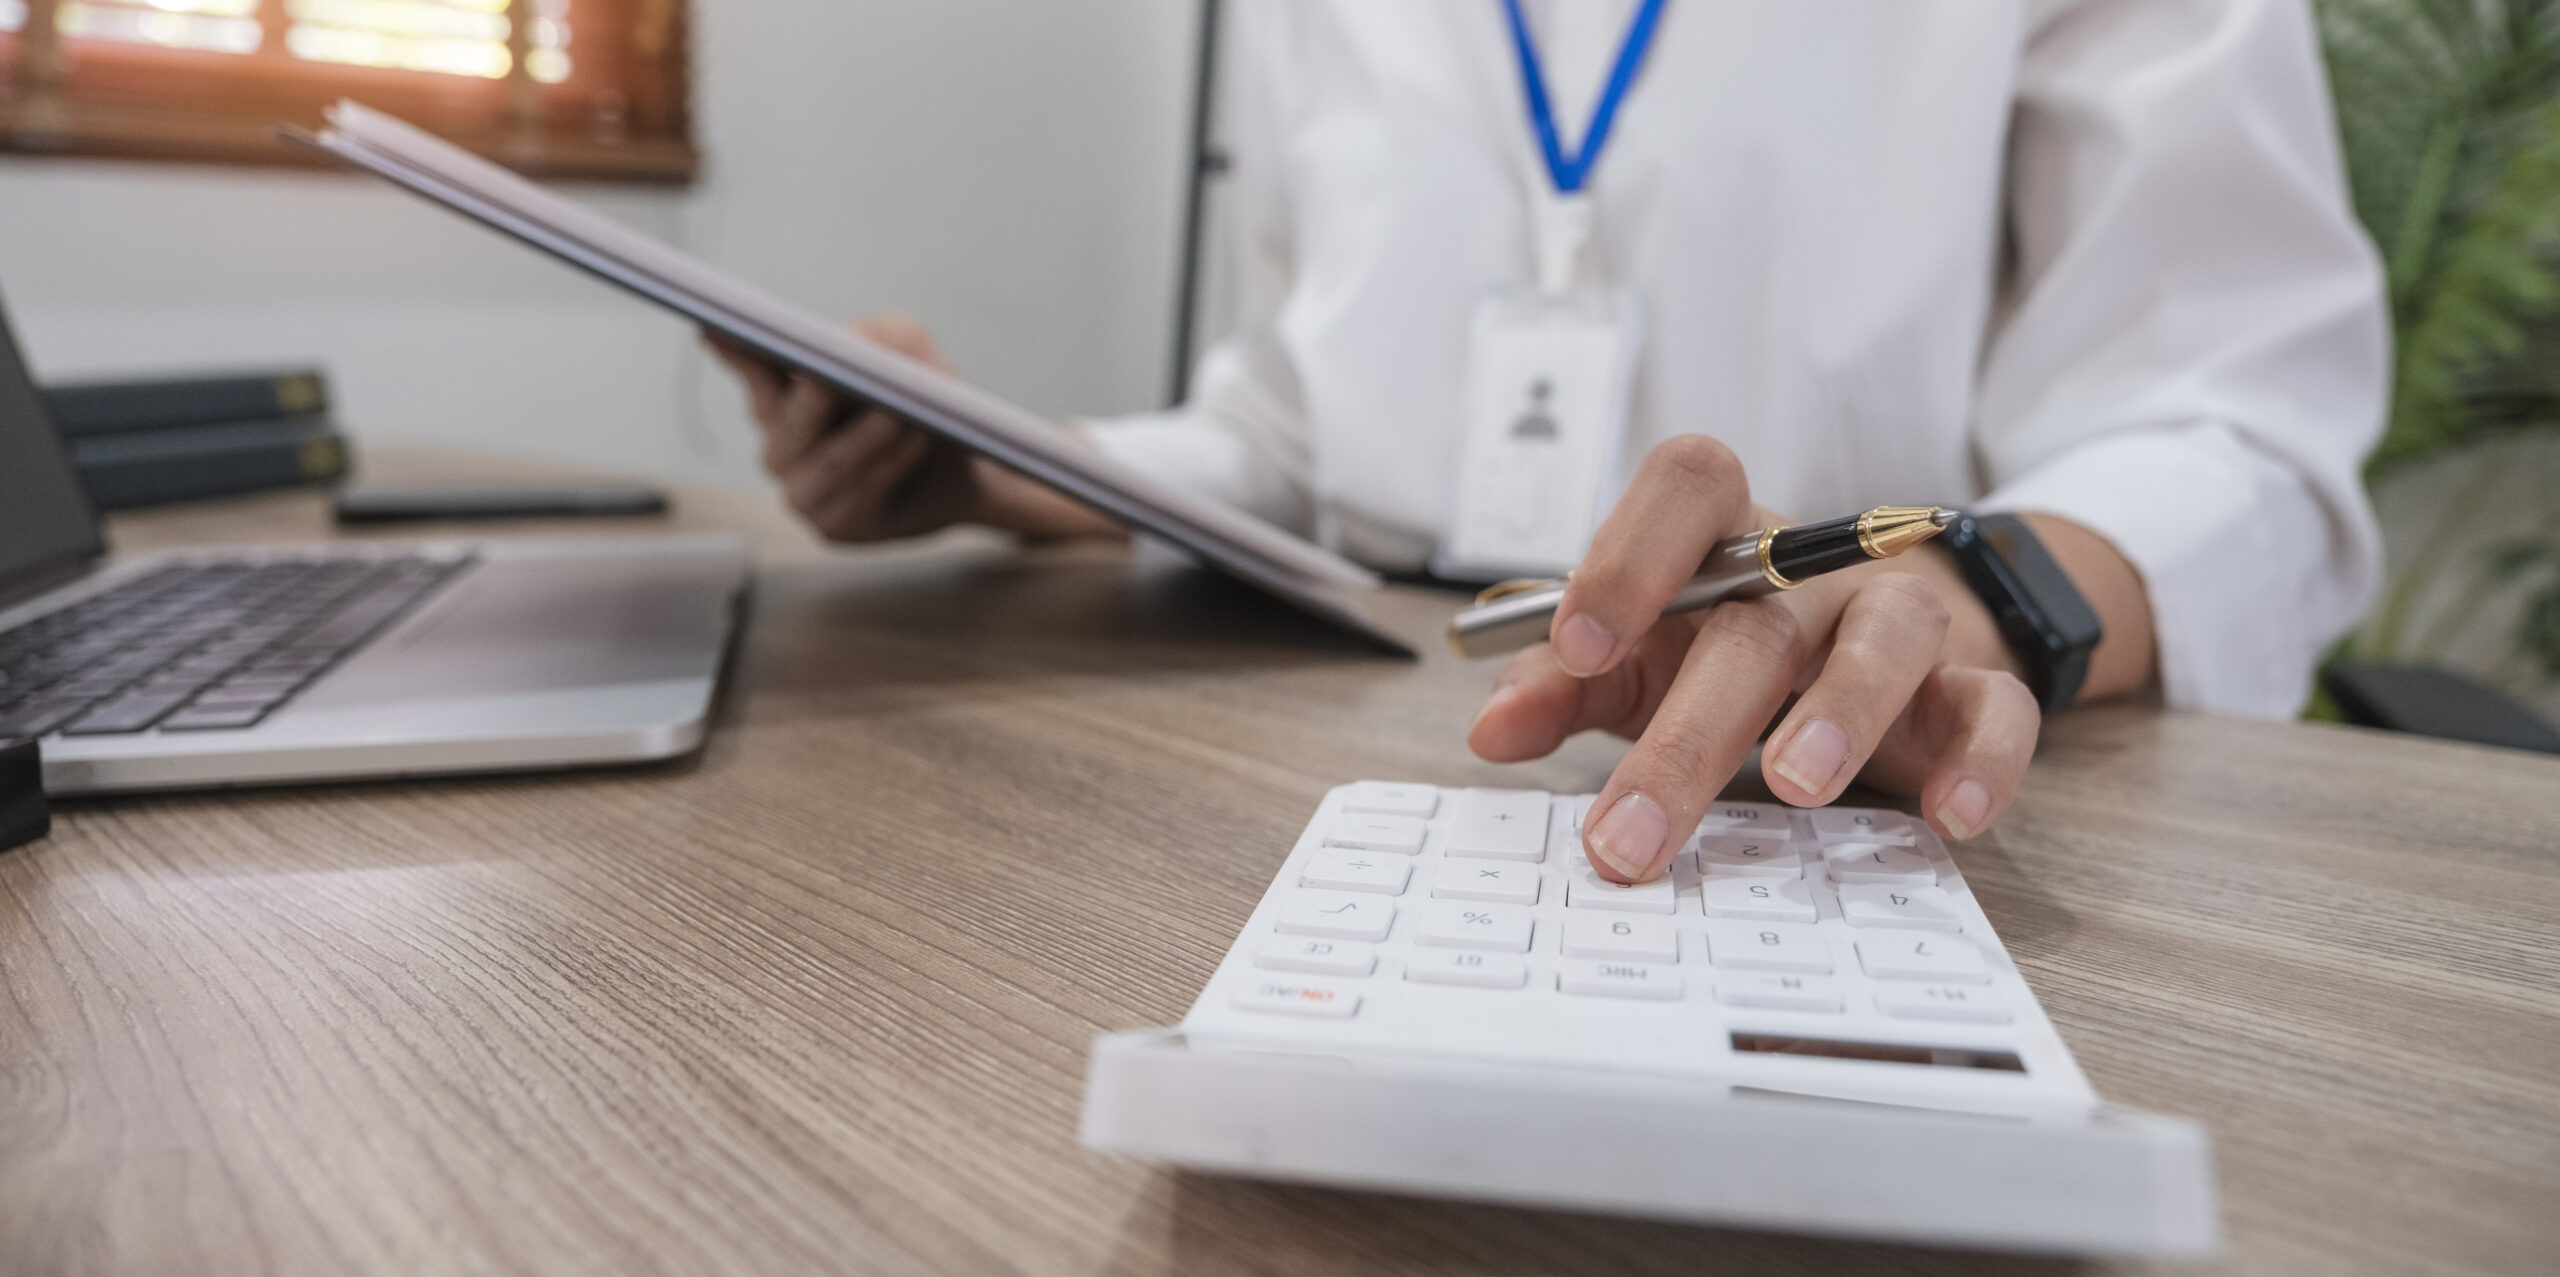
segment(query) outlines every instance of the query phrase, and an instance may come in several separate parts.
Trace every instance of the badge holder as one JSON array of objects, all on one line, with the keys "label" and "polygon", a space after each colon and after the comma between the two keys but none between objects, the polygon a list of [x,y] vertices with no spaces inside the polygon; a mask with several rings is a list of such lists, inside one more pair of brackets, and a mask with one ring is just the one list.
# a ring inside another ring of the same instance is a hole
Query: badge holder
[{"label": "badge holder", "polygon": [[1588,200],[1577,196],[1539,200],[1540,279],[1536,288],[1505,290],[1477,305],[1470,332],[1464,428],[1448,506],[1449,516],[1432,565],[1435,574],[1459,582],[1560,575],[1580,561],[1615,489],[1640,344],[1641,306],[1632,289],[1574,284],[1591,230]]}]

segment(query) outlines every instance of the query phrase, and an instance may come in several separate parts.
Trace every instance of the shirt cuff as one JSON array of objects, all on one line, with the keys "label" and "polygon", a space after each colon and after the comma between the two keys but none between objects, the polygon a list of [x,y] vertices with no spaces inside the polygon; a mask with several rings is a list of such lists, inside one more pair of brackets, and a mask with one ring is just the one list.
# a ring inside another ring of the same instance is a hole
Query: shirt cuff
[{"label": "shirt cuff", "polygon": [[2352,566],[2357,557],[2294,471],[2246,445],[2224,425],[2209,423],[2125,432],[2088,441],[2001,485],[1976,505],[1983,510],[2045,513],[2067,518],[2103,536],[2136,568],[2146,587],[2153,617],[2164,698],[2172,706],[2272,718],[2291,717],[2305,704],[2318,655],[2355,616],[2364,588]]},{"label": "shirt cuff", "polygon": [[1080,421],[1102,452],[1159,482],[1224,502],[1302,536],[1310,530],[1311,510],[1305,494],[1239,434],[1183,410]]}]

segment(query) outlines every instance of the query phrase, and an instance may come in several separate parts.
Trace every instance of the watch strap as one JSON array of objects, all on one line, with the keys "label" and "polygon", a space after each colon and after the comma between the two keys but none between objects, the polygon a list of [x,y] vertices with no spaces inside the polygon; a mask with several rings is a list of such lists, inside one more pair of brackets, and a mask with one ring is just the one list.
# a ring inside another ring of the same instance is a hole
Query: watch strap
[{"label": "watch strap", "polygon": [[1992,613],[2003,637],[2022,667],[2027,685],[2046,715],[2070,705],[2086,680],[2090,661],[2104,631],[2094,610],[2023,519],[2010,514],[1960,515],[1939,541],[1955,559],[1970,587]]}]

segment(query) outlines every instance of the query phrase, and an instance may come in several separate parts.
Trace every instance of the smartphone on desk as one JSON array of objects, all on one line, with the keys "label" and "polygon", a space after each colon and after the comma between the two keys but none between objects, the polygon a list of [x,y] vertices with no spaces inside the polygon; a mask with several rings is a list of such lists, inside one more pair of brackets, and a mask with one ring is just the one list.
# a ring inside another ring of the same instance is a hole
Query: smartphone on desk
[{"label": "smartphone on desk", "polygon": [[668,503],[663,489],[643,484],[590,484],[549,486],[435,486],[341,489],[335,500],[335,517],[340,524],[373,524],[397,522],[652,515],[665,512]]}]

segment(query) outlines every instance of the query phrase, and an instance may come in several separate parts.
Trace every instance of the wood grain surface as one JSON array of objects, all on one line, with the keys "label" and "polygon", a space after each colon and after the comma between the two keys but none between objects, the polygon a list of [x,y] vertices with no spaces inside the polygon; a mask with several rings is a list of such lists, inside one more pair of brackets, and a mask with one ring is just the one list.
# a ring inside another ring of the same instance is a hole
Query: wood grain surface
[{"label": "wood grain surface", "polygon": [[[1589,789],[1619,748],[1591,738],[1534,767],[1480,765],[1459,744],[1489,673],[1434,654],[1418,665],[1378,657],[1241,589],[1141,552],[1014,549],[966,535],[881,553],[822,551],[759,497],[685,491],[672,518],[576,525],[584,531],[753,527],[766,558],[720,723],[698,759],[629,771],[72,802],[50,839],[0,856],[0,1273],[784,1273],[808,1271],[1123,1273],[2004,1273],[2126,1268],[1779,1237],[1186,1176],[1087,1155],[1073,1140],[1086,1047],[1097,1034],[1178,1020],[1326,788],[1359,777]],[[2075,714],[2051,728],[2026,794],[2000,830],[1957,850],[1969,881],[2101,1095],[2209,1124],[2219,1150],[2231,1272],[2548,1272],[2560,1267],[2560,760],[2358,732],[2126,709]],[[287,495],[135,516],[118,523],[120,545],[328,535],[318,498]],[[1450,600],[1399,589],[1389,606],[1427,633]]]}]

